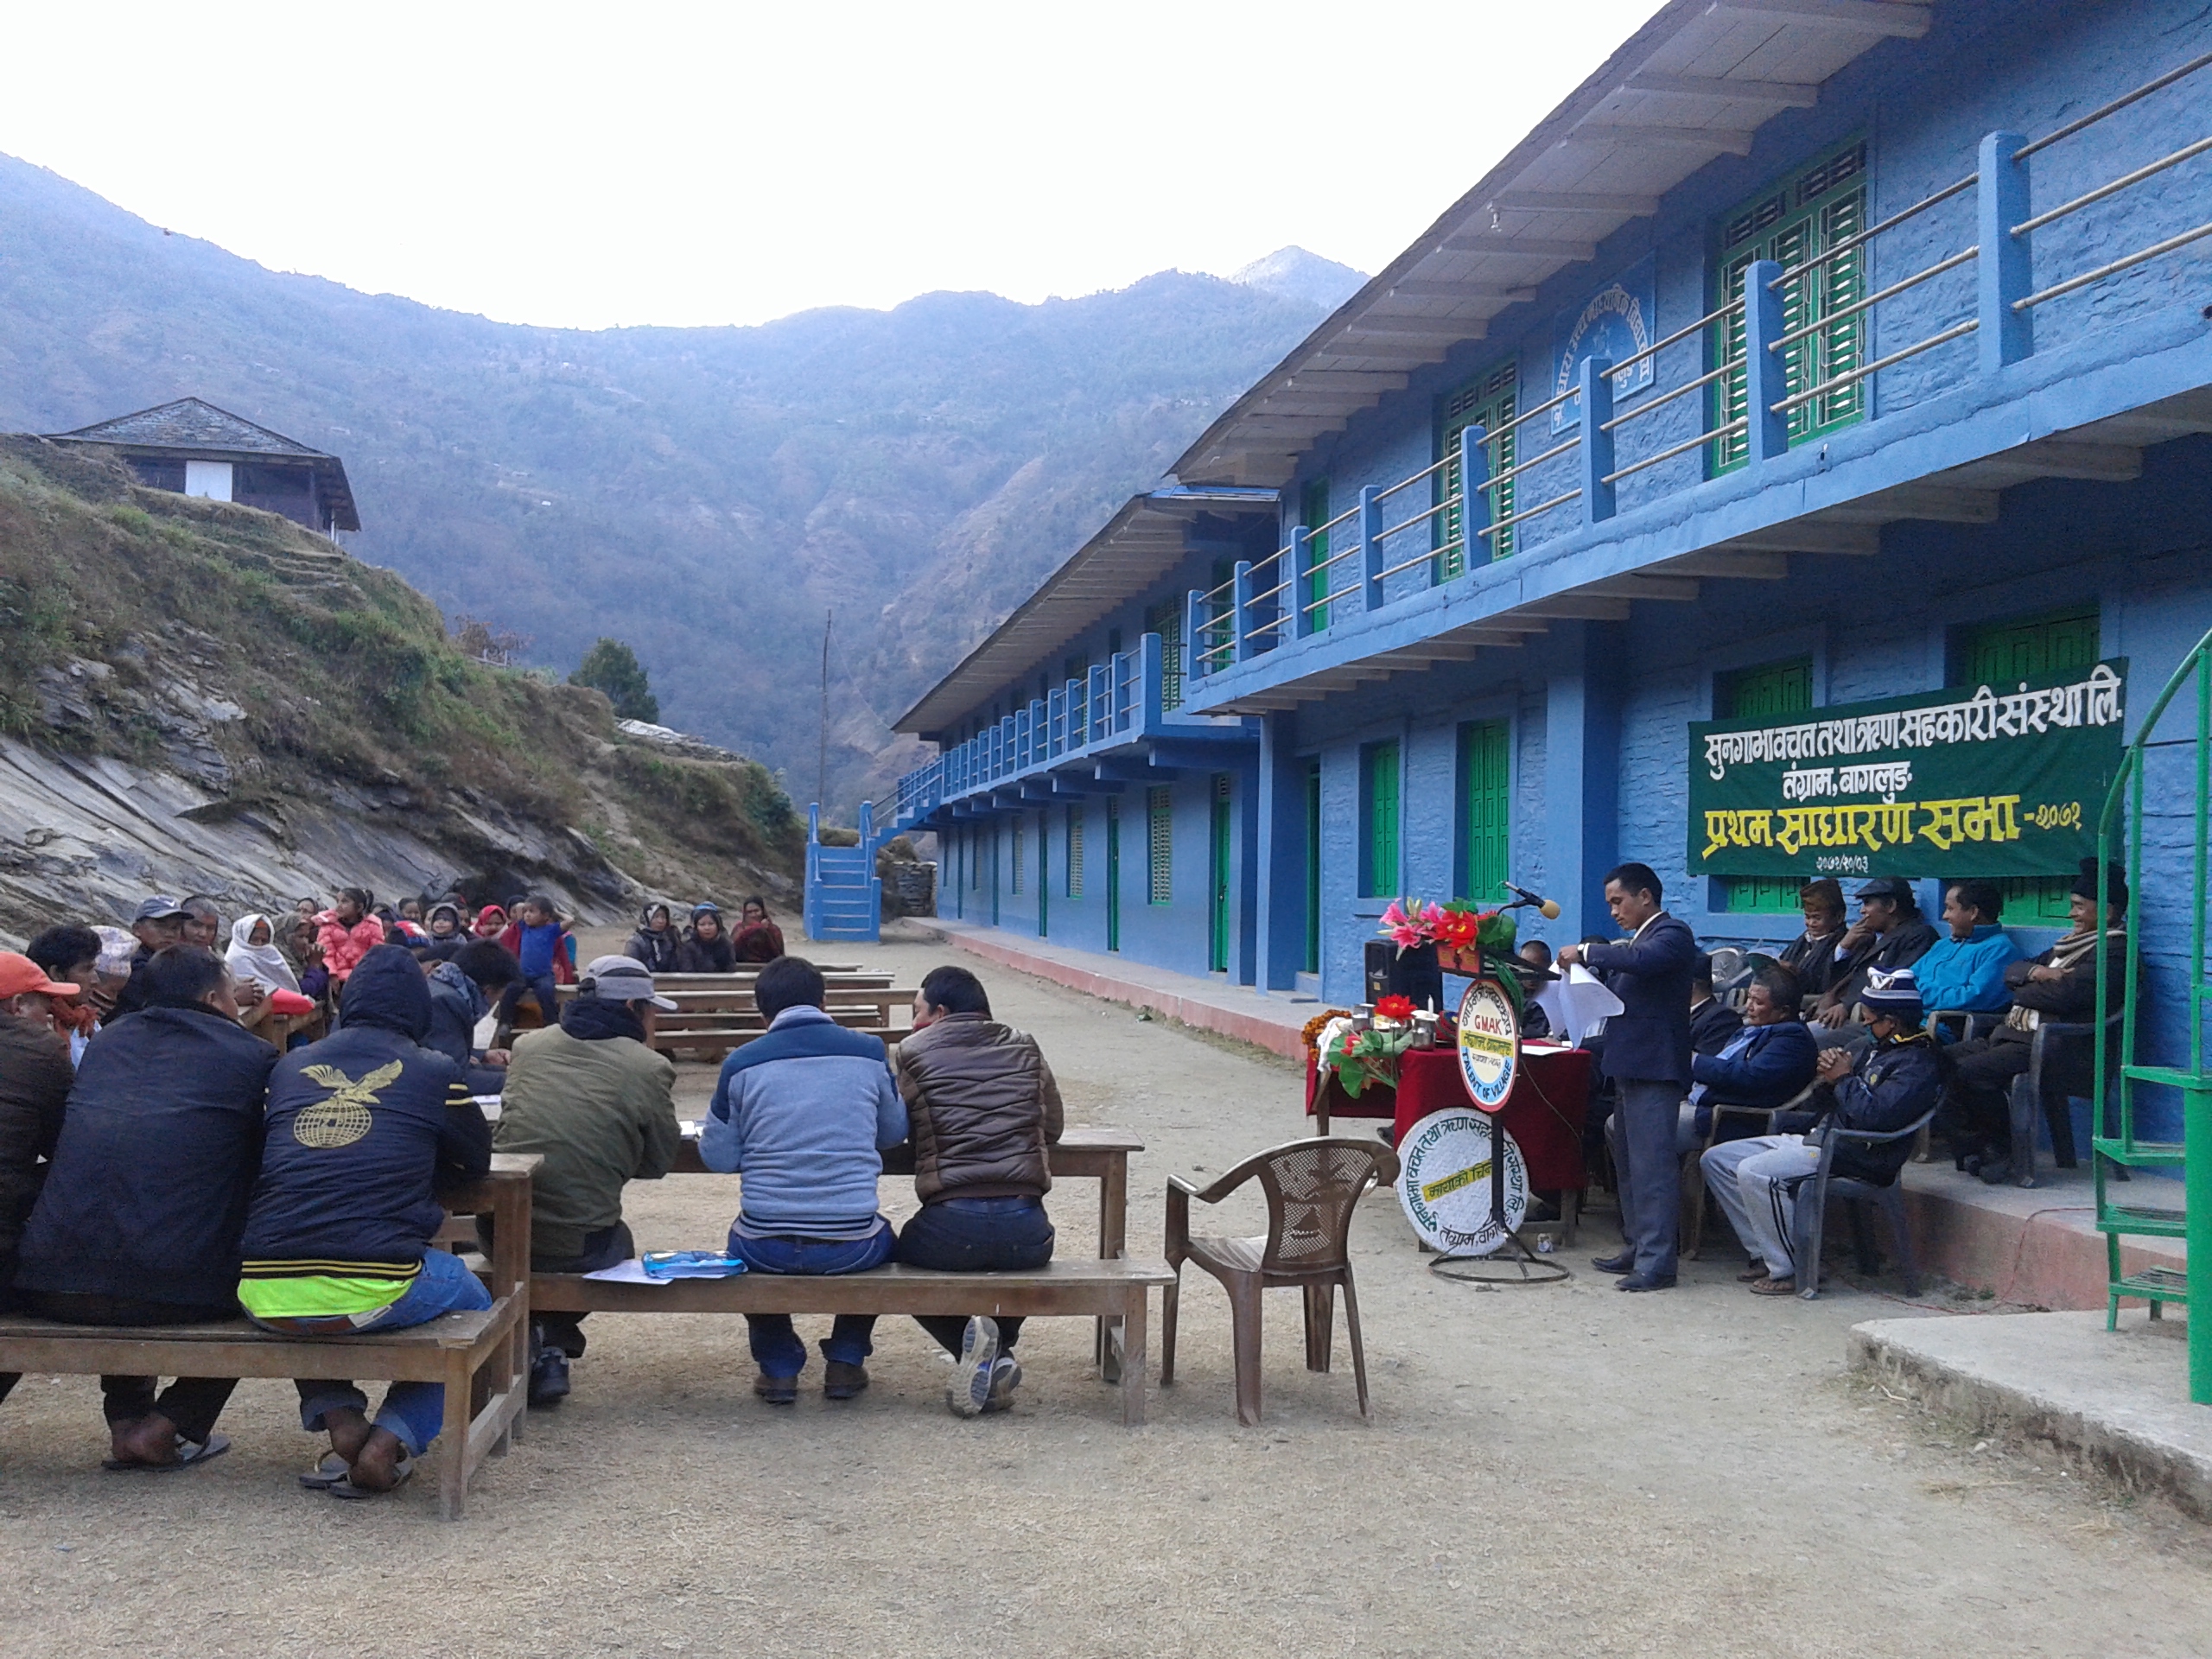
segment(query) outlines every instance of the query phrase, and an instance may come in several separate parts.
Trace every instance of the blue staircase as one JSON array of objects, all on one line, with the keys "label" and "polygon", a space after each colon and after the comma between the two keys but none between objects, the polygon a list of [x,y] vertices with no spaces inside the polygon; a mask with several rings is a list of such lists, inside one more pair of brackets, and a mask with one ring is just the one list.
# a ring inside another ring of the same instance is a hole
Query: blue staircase
[{"label": "blue staircase", "polygon": [[863,803],[860,810],[859,844],[852,847],[825,846],[821,842],[819,803],[810,806],[806,859],[804,924],[809,939],[879,942],[882,885],[874,870],[878,843],[872,803]]}]

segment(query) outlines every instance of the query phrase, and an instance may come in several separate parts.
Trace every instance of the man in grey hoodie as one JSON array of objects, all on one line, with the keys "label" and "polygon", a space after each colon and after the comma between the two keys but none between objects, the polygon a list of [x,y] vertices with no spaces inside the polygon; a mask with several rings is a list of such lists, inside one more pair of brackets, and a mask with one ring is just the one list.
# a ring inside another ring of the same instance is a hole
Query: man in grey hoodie
[{"label": "man in grey hoodie", "polygon": [[[847,1274],[871,1269],[891,1258],[895,1235],[876,1208],[882,1151],[906,1140],[909,1122],[880,1039],[837,1026],[823,1010],[827,988],[821,973],[805,959],[786,956],[763,967],[755,986],[756,1005],[769,1026],[766,1035],[729,1054],[722,1067],[701,1137],[701,1158],[710,1170],[744,1173],[739,1215],[731,1228],[728,1247],[753,1271],[791,1274]],[[754,1392],[772,1404],[792,1403],[806,1353],[787,1315],[747,1315],[751,1351],[760,1368]],[[823,1348],[825,1397],[848,1400],[865,1389],[874,1316],[838,1315]]]}]

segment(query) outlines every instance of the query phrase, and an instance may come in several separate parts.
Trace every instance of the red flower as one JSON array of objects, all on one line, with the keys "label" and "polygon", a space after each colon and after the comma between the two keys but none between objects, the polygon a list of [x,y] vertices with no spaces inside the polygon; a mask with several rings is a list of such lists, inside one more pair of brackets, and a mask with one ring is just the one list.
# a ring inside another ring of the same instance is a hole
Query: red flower
[{"label": "red flower", "polygon": [[1375,1006],[1375,1014],[1379,1018],[1396,1021],[1402,1021],[1409,1019],[1414,1012],[1414,1007],[1409,997],[1402,995],[1393,995],[1382,997]]},{"label": "red flower", "polygon": [[1478,919],[1473,913],[1465,912],[1446,912],[1433,926],[1436,942],[1455,949],[1464,949],[1476,943],[1479,925]]}]

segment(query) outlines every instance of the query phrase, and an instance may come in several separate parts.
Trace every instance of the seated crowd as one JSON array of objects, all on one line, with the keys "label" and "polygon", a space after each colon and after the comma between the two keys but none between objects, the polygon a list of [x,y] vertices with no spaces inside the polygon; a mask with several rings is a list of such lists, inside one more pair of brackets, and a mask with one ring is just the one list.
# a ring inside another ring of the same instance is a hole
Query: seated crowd
[{"label": "seated crowd", "polygon": [[[1751,959],[1738,1011],[1715,999],[1712,957],[1700,953],[1688,927],[1663,912],[1660,880],[1646,865],[1625,864],[1608,875],[1606,898],[1628,939],[1585,941],[1559,951],[1562,967],[1582,963],[1608,984],[1624,1005],[1591,1046],[1618,1102],[1604,1129],[1621,1187],[1624,1249],[1597,1262],[1628,1290],[1664,1289],[1675,1282],[1676,1203],[1685,1159],[1696,1156],[1703,1180],[1751,1259],[1744,1280],[1756,1294],[1785,1295],[1797,1289],[1793,1228],[1798,1191],[1819,1166],[1822,1142],[1835,1138],[1832,1172],[1879,1185],[1893,1182],[1914,1149],[1909,1131],[1928,1124],[1948,1141],[1957,1167],[1993,1185],[2012,1175],[2012,1084],[2027,1072],[2038,1025],[2096,1021],[2098,959],[2107,962],[2108,1016],[2125,990],[2126,882],[2116,867],[2104,873],[2106,913],[2099,916],[2099,869],[2090,860],[2073,884],[2069,931],[2042,955],[2025,959],[2001,925],[2002,893],[1993,882],[1965,879],[1945,886],[1942,933],[1922,918],[1910,882],[1885,876],[1858,888],[1859,916],[1847,925],[1841,886],[1824,878],[1802,889],[1804,931],[1772,959]],[[2065,1049],[2054,1087],[2088,1093],[2088,1046]]]},{"label": "seated crowd", "polygon": [[[680,1151],[672,1062],[650,1047],[657,1012],[672,1008],[642,959],[606,955],[575,973],[573,942],[546,899],[481,907],[471,925],[457,897],[391,911],[352,888],[329,906],[239,916],[227,929],[213,899],[149,898],[125,928],[57,925],[0,957],[0,1304],[79,1326],[163,1326],[247,1319],[285,1335],[333,1338],[405,1327],[491,1303],[476,1275],[435,1241],[446,1218],[438,1192],[486,1173],[493,1149],[539,1154],[530,1246],[533,1272],[588,1272],[637,1254],[620,1206],[626,1183],[665,1175]],[[748,1176],[728,1247],[758,1273],[845,1273],[896,1259],[955,1271],[1037,1266],[1051,1257],[1046,1147],[1061,1131],[1058,1094],[1034,1041],[992,1020],[981,983],[957,967],[929,976],[895,1073],[882,1040],[831,1021],[821,972],[791,956],[759,899],[747,901],[734,960],[766,960],[755,991],[768,1030],[724,1065],[706,1132],[705,1161]],[[340,1497],[365,1497],[404,1482],[443,1422],[441,1386],[395,1382],[375,1411],[352,1382],[325,1375],[297,1382],[302,1427],[328,1435],[328,1450],[300,1481]],[[235,1379],[104,1376],[112,1470],[176,1470],[219,1456],[229,1444],[214,1428]],[[1005,1408],[1018,1382],[1018,1320],[921,1320],[962,1363],[948,1401],[963,1415]],[[584,1351],[580,1315],[547,1314],[532,1322],[531,1403],[550,1405],[569,1392],[569,1362]],[[805,1357],[787,1319],[757,1319],[752,1338],[765,1399],[789,1402]],[[881,1150],[912,1139],[921,1213],[896,1233],[875,1211]],[[864,1389],[872,1320],[841,1319],[825,1345],[831,1399]],[[670,961],[730,961],[715,906],[700,905]],[[513,1015],[518,986],[553,1019],[516,1034],[503,1018],[479,1047],[487,1014]],[[671,931],[665,906],[642,917],[644,943]]]}]

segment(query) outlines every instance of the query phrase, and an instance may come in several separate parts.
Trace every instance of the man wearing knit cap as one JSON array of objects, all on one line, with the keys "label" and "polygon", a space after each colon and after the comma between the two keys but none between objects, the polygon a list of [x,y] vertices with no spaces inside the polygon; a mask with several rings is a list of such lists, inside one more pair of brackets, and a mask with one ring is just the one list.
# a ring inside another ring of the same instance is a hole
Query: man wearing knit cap
[{"label": "man wearing knit cap", "polygon": [[[1904,1129],[1936,1106],[1943,1072],[1936,1046],[1923,1028],[1923,1012],[1910,968],[1871,974],[1858,1000],[1869,1012],[1872,1044],[1855,1057],[1838,1048],[1821,1054],[1811,1112],[1777,1114],[1776,1128],[1795,1130],[1722,1143],[1706,1151],[1701,1160],[1705,1179],[1751,1259],[1743,1279],[1755,1294],[1779,1296],[1796,1293],[1795,1207],[1801,1184],[1818,1170],[1822,1148],[1815,1137],[1822,1125],[1882,1134]],[[1837,1146],[1832,1173],[1881,1185],[1894,1180],[1912,1148],[1909,1138],[1876,1146],[1846,1140]]]}]

